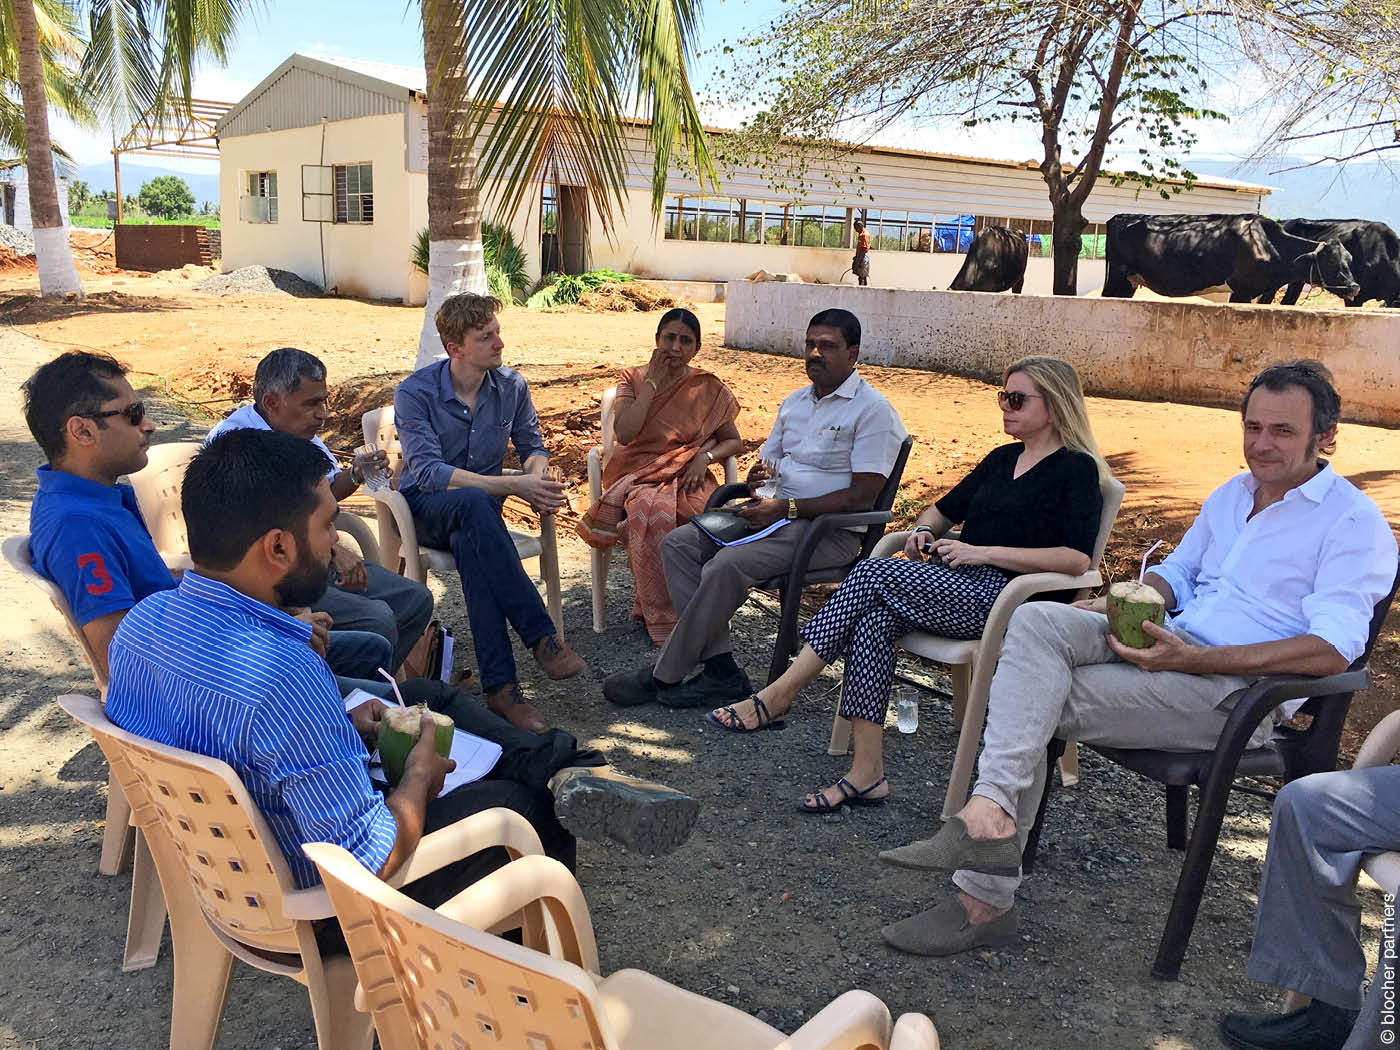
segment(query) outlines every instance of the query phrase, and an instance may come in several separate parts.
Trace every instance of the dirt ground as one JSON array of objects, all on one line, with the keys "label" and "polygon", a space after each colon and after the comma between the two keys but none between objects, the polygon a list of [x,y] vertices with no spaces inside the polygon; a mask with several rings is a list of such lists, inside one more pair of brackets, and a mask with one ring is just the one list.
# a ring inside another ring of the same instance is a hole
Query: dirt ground
[{"label": "dirt ground", "polygon": [[[626,769],[664,779],[701,797],[705,807],[693,841],[669,858],[647,858],[583,843],[580,877],[594,915],[605,970],[634,965],[748,1010],[789,1031],[847,987],[868,987],[895,1009],[929,1012],[949,1047],[1215,1047],[1214,1021],[1223,1008],[1268,1008],[1274,994],[1243,979],[1268,819],[1267,802],[1236,795],[1181,982],[1161,984],[1147,974],[1181,859],[1165,848],[1159,790],[1086,755],[1081,786],[1051,800],[1039,870],[1026,887],[1019,944],[934,962],[894,954],[879,942],[879,926],[936,901],[943,883],[879,866],[874,851],[929,833],[937,816],[955,739],[938,670],[906,660],[901,672],[927,686],[918,735],[886,734],[893,802],[880,810],[819,819],[794,814],[791,801],[846,769],[824,752],[837,674],[814,682],[785,733],[719,740],[694,711],[607,709],[596,687],[602,676],[649,660],[646,634],[627,622],[631,582],[620,557],[609,584],[609,631],[590,632],[587,548],[561,529],[566,629],[591,669],[573,684],[528,683],[548,717],[617,757]],[[169,958],[139,974],[118,973],[128,876],[104,879],[95,872],[106,779],[100,753],[51,703],[53,695],[92,686],[56,615],[10,572],[0,573],[0,603],[16,610],[16,631],[0,644],[0,960],[0,1048],[160,1046],[168,1022]],[[414,357],[421,310],[362,301],[208,297],[191,291],[196,275],[92,275],[83,303],[39,303],[29,283],[0,271],[0,388],[11,392],[39,360],[71,346],[99,347],[125,360],[161,411],[162,437],[190,435],[246,396],[252,367],[266,350],[292,342],[326,359],[338,397],[333,448],[354,447],[357,413],[382,403]],[[1091,399],[1090,419],[1127,496],[1109,557],[1110,576],[1126,576],[1153,539],[1177,539],[1208,490],[1242,467],[1237,414],[1217,408]],[[622,365],[645,361],[656,315],[508,310],[503,318],[507,362],[527,375],[555,459],[577,479],[574,506],[586,504],[585,455],[596,439],[596,399]],[[890,397],[916,441],[896,510],[907,519],[1004,439],[990,385],[923,372],[869,367],[862,374]],[[752,456],[783,396],[804,381],[799,360],[721,348],[723,304],[698,308],[707,340],[699,362],[729,381],[744,408],[738,421]],[[290,983],[239,969],[219,1047],[314,1046],[306,997]],[[1400,433],[1380,428],[1345,425],[1335,463],[1400,523]],[[5,535],[24,530],[37,452],[14,412],[0,434],[0,511]],[[1354,704],[1347,744],[1396,703],[1394,622],[1374,662],[1378,683]],[[766,666],[775,621],[772,601],[758,596],[737,617],[740,659],[756,679]],[[442,615],[466,634],[460,589],[453,578],[432,579]],[[1380,897],[1367,896],[1366,933],[1374,946]]]}]

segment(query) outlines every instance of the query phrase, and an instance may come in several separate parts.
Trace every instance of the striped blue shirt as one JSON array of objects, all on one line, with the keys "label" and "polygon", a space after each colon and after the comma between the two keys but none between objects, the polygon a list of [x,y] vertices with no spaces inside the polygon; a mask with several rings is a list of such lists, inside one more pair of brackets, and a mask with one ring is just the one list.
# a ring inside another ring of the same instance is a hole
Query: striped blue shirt
[{"label": "striped blue shirt", "polygon": [[176,589],[159,592],[138,603],[123,619],[109,647],[110,682],[105,712],[117,726],[152,741],[220,759],[236,770],[284,852],[298,888],[317,884],[320,876],[300,847],[305,842],[325,841],[341,845],[371,871],[379,871],[389,856],[397,835],[397,824],[383,797],[370,785],[367,750],[346,714],[333,676],[324,661],[306,645],[312,633],[309,625],[223,584],[189,570]]}]

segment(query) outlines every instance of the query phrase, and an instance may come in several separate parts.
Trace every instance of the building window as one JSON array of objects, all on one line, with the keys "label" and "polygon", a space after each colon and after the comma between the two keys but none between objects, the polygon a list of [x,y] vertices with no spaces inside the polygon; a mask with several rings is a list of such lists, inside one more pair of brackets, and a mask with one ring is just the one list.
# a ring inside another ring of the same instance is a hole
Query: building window
[{"label": "building window", "polygon": [[368,224],[373,222],[373,201],[372,164],[335,165],[334,169],[335,191],[335,223]]},{"label": "building window", "polygon": [[243,221],[253,223],[276,223],[278,219],[277,173],[273,171],[267,172],[249,172],[247,176],[246,194],[240,202],[240,217]]}]

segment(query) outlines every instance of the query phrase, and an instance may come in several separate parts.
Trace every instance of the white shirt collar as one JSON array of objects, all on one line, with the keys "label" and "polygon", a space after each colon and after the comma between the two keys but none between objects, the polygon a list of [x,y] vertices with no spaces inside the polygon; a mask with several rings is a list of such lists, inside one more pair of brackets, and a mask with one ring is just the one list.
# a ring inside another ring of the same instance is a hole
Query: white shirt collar
[{"label": "white shirt collar", "polygon": [[[859,388],[863,381],[857,370],[853,370],[843,383],[826,397],[837,397],[850,400],[855,398]],[[810,384],[805,390],[812,401],[817,402],[824,399],[817,394],[814,384]]]},{"label": "white shirt collar", "polygon": [[[1320,460],[1321,468],[1305,482],[1286,493],[1284,497],[1286,500],[1292,492],[1296,491],[1317,505],[1321,504],[1338,477],[1329,461]],[[1252,473],[1247,471],[1241,477],[1243,487],[1251,496],[1258,490],[1259,482]]]}]

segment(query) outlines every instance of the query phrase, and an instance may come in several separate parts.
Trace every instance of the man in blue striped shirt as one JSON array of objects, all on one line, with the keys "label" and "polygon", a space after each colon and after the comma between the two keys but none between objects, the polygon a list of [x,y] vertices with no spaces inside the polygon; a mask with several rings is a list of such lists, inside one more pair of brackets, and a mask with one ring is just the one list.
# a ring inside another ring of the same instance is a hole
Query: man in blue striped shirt
[{"label": "man in blue striped shirt", "polygon": [[[280,610],[311,603],[327,584],[337,508],[324,476],[324,458],[308,441],[276,433],[239,429],[212,442],[189,464],[182,497],[194,567],[178,585],[140,602],[124,619],[111,642],[107,715],[114,723],[145,738],[224,760],[237,772],[267,820],[300,887],[317,882],[315,870],[300,849],[306,841],[328,841],[342,845],[371,870],[387,877],[413,852],[421,835],[484,809],[505,805],[531,820],[547,853],[572,867],[575,843],[568,829],[625,839],[620,820],[651,829],[635,844],[667,847],[685,839],[698,807],[688,796],[614,775],[597,752],[580,751],[571,736],[556,730],[542,736],[518,730],[482,711],[469,728],[502,744],[504,754],[486,778],[437,797],[450,763],[434,752],[429,732],[409,756],[403,779],[385,798],[368,778],[368,759],[383,704],[372,700],[347,715],[327,664],[306,646],[312,628]],[[409,888],[417,898],[433,905],[496,866],[502,858],[487,853],[444,869]],[[437,689],[449,702],[456,694],[426,683],[430,700]],[[471,712],[453,710],[459,721]]]}]

